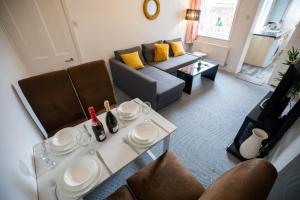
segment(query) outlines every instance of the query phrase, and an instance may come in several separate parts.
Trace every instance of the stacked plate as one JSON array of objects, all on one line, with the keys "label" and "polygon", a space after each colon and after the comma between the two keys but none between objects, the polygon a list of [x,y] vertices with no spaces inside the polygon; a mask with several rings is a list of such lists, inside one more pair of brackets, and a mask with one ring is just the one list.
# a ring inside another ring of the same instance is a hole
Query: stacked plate
[{"label": "stacked plate", "polygon": [[159,135],[159,131],[157,127],[153,124],[149,122],[144,122],[139,124],[138,124],[129,131],[128,136],[128,141],[133,145],[139,148],[145,148],[150,146],[155,143]]},{"label": "stacked plate", "polygon": [[139,114],[140,108],[138,104],[132,101],[127,101],[120,104],[120,105],[117,109],[118,114],[120,118],[120,119],[125,120],[132,120],[136,118],[137,118],[138,114]]},{"label": "stacked plate", "polygon": [[74,150],[77,146],[77,137],[79,133],[77,129],[70,127],[68,128],[66,128],[62,129],[55,134],[51,139],[50,142],[51,151],[58,155],[61,155],[69,153]]},{"label": "stacked plate", "polygon": [[63,195],[65,196],[74,198],[82,195],[89,191],[99,180],[101,176],[102,170],[102,165],[98,160],[91,156],[85,156],[77,159],[73,162],[71,163],[69,167],[66,168],[59,182],[58,183],[58,187]]}]

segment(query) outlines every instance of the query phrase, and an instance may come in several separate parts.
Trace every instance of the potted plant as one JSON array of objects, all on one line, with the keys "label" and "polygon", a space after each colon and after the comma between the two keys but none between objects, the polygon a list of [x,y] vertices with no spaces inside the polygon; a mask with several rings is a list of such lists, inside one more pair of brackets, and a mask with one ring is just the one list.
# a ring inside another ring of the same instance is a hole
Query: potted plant
[{"label": "potted plant", "polygon": [[[299,98],[300,88],[300,80],[296,80],[291,87],[288,92],[286,96],[293,100],[294,100]],[[282,64],[289,65],[293,63],[298,59],[299,55],[299,49],[297,48],[291,47],[293,48],[288,51],[288,58],[285,63]],[[280,82],[285,74],[286,73],[280,72],[277,74],[280,76],[275,79]]]}]

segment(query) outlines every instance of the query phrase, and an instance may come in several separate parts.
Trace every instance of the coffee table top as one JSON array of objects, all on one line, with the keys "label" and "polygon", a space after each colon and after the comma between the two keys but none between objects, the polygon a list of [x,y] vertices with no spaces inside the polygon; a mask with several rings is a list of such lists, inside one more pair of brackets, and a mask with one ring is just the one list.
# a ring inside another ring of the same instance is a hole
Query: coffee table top
[{"label": "coffee table top", "polygon": [[[211,61],[207,59],[203,60],[202,60],[187,66],[183,67],[177,70],[179,71],[192,76],[195,76],[202,73],[203,72],[214,67],[217,67],[218,65],[218,63]],[[200,67],[199,68],[199,63],[201,63]]]}]

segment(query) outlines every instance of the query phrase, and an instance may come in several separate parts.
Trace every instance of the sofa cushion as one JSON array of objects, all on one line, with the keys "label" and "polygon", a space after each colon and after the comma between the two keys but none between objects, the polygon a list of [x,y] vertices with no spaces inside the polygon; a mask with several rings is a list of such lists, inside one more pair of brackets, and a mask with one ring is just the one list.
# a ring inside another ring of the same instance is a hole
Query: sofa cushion
[{"label": "sofa cushion", "polygon": [[133,196],[132,195],[127,187],[128,186],[123,185],[125,186],[122,186],[116,191],[108,197],[107,196],[106,200],[134,200]]},{"label": "sofa cushion", "polygon": [[180,68],[191,64],[194,63],[199,60],[199,57],[189,54],[183,54],[185,55],[174,57],[170,57],[169,60],[168,60],[161,62],[153,62],[149,64],[159,69],[169,73],[174,73]]},{"label": "sofa cushion", "polygon": [[137,51],[141,60],[145,66],[146,62],[142,53],[142,51],[140,47],[138,46],[135,47],[129,48],[128,49],[118,50],[114,51],[115,57],[118,60],[124,63],[120,55],[125,54],[127,54],[132,53]]},{"label": "sofa cushion", "polygon": [[155,68],[150,66],[148,66],[138,71],[152,78],[157,81],[157,96],[158,100],[169,93],[171,93],[173,89],[177,91],[180,90],[180,93],[184,87],[184,81],[174,76]]},{"label": "sofa cushion", "polygon": [[146,61],[146,62],[151,63],[149,62],[154,62],[154,44],[161,44],[162,42],[162,40],[157,41],[152,43],[142,44],[142,52]]},{"label": "sofa cushion", "polygon": [[169,59],[169,45],[167,44],[155,44],[154,47],[154,55],[155,53],[154,60],[155,62],[159,62],[164,61]]},{"label": "sofa cushion", "polygon": [[135,52],[126,54],[122,54],[120,55],[124,63],[130,67],[134,69],[139,69],[144,67],[144,64],[142,62],[138,53],[138,51]]},{"label": "sofa cushion", "polygon": [[[170,47],[172,42],[176,42],[181,41],[182,43],[182,39],[180,38],[176,38],[172,40],[165,40],[164,43],[166,43],[170,45]],[[174,55],[171,47],[169,50],[169,56],[171,57],[175,56]]]},{"label": "sofa cushion", "polygon": [[165,153],[152,163],[148,165],[138,172],[132,176],[127,180],[129,186],[131,190],[135,195],[136,198],[142,200],[197,200],[201,195],[204,191],[202,184],[192,175],[190,171],[181,164],[171,152],[168,151]]}]

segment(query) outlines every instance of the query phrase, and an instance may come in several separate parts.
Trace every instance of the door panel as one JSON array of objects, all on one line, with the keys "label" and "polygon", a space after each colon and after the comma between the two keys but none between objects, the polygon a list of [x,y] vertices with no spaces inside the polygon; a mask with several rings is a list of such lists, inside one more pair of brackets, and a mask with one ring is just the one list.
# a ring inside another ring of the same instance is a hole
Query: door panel
[{"label": "door panel", "polygon": [[75,47],[68,26],[60,0],[0,0],[0,17],[3,22],[6,29],[14,42],[30,73],[37,74],[51,71],[68,67],[79,63]]}]

